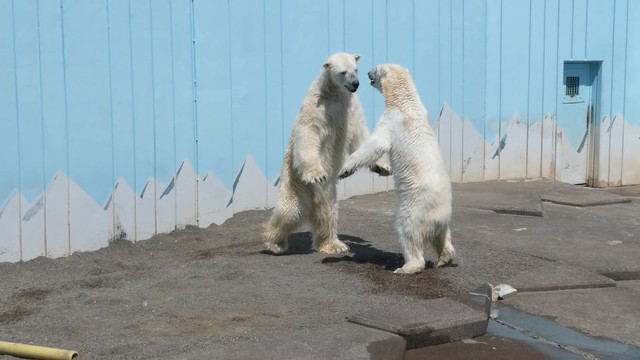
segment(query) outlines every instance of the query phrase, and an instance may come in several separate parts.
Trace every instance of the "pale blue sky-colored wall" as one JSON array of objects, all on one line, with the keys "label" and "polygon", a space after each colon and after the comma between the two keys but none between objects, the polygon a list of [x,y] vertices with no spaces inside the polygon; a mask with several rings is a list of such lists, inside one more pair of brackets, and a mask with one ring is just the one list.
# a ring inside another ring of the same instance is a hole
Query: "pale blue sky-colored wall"
[{"label": "pale blue sky-colored wall", "polygon": [[[140,194],[150,177],[168,184],[184,159],[189,160],[201,176],[210,170],[231,190],[247,155],[252,156],[271,182],[277,179],[289,133],[307,87],[320,71],[323,60],[334,51],[361,53],[361,81],[366,85],[366,72],[379,62],[397,62],[410,69],[437,131],[451,139],[442,145],[453,172],[461,170],[467,150],[461,130],[436,121],[445,102],[462,118],[467,118],[489,143],[501,138],[508,121],[517,113],[524,122],[536,123],[557,110],[564,60],[601,60],[600,116],[622,115],[626,123],[640,125],[640,26],[635,20],[640,14],[640,2],[620,0],[488,0],[484,1],[444,0],[308,0],[161,1],[0,0],[0,193],[0,205],[18,190],[30,202],[43,193],[56,173],[62,171],[100,204],[105,204],[118,178],[123,178]],[[358,91],[371,128],[383,110],[382,98],[367,85]],[[572,123],[557,122],[573,144],[583,135]],[[611,171],[614,175],[633,165],[630,155]],[[523,145],[506,144],[514,151],[525,151]],[[612,156],[622,156],[626,145],[621,145]]]}]

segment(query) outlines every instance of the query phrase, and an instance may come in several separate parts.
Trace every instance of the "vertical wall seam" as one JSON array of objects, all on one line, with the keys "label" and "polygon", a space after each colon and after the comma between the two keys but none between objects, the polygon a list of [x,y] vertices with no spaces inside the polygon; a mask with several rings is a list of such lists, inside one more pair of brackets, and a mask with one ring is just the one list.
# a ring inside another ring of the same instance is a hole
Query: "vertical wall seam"
[{"label": "vertical wall seam", "polygon": [[465,119],[466,115],[465,110],[465,91],[464,93],[465,85],[465,51],[464,53],[465,45],[465,25],[464,27],[465,21],[464,1],[465,0],[461,1],[462,13],[462,44],[461,49],[462,47],[462,69],[461,74],[462,78],[461,85],[462,85],[461,108],[462,115],[461,119],[462,125],[461,148],[461,153],[462,155],[460,160],[461,166],[461,182],[464,182],[464,178],[465,168],[464,164],[465,154],[464,150],[465,140]]},{"label": "vertical wall seam", "polygon": [[[449,98],[450,108],[453,109],[453,1],[449,1],[449,44],[449,56],[450,54],[449,63],[450,68],[449,77]],[[451,111],[449,114],[449,155],[449,165],[450,173],[453,173],[453,158],[453,129],[451,117]]]},{"label": "vertical wall seam", "polygon": [[525,179],[529,177],[528,168],[529,170],[529,154],[530,132],[530,120],[531,116],[530,107],[531,85],[531,58],[532,36],[532,1],[529,1],[528,43],[528,48],[527,67],[528,71],[527,86],[527,104],[526,108],[527,116],[526,122],[527,126],[526,136],[525,151]]},{"label": "vertical wall seam", "polygon": [[18,164],[18,204],[19,232],[20,254],[20,260],[24,260],[23,257],[24,250],[23,239],[22,214],[22,168],[21,143],[20,120],[19,102],[18,83],[16,47],[15,10],[15,4],[13,0],[11,3],[12,21],[12,40],[13,52],[14,74],[15,109],[16,113],[17,146]]},{"label": "vertical wall seam", "polygon": [[40,13],[39,0],[36,4],[37,28],[38,57],[39,89],[40,111],[40,116],[42,132],[41,131],[42,153],[42,175],[43,193],[42,197],[43,205],[43,214],[44,222],[43,220],[44,252],[45,256],[49,258],[49,252],[47,230],[47,193],[46,170],[46,162],[44,114],[43,92],[42,69],[41,42],[41,36]]},{"label": "vertical wall seam", "polygon": [[[613,113],[613,95],[614,83],[615,53],[615,49],[616,21],[616,3],[614,0],[613,5],[613,27],[611,43],[611,76],[610,107],[610,111],[609,117],[611,125],[615,119]],[[611,185],[611,147],[612,133],[610,130],[608,133],[609,138],[608,149],[607,180],[607,186]],[[611,129],[611,126],[608,128]]]},{"label": "vertical wall seam", "polygon": [[624,185],[623,183],[624,165],[624,157],[625,133],[626,111],[626,98],[627,80],[628,48],[628,44],[629,16],[629,0],[627,0],[626,4],[625,19],[625,36],[624,59],[625,57],[623,72],[623,83],[622,90],[623,88],[622,115],[622,137],[621,141],[620,180],[620,185]]},{"label": "vertical wall seam", "polygon": [[284,99],[284,62],[283,45],[283,41],[282,4],[282,0],[279,0],[279,21],[280,19],[279,28],[280,52],[280,97],[281,129],[281,153],[284,154],[286,145],[288,141],[285,131]]},{"label": "vertical wall seam", "polygon": [[149,13],[150,35],[151,72],[152,91],[151,92],[152,100],[151,104],[152,110],[153,124],[152,128],[153,130],[153,174],[154,180],[153,184],[154,204],[154,234],[158,234],[158,191],[157,186],[158,180],[157,167],[157,151],[156,106],[156,99],[155,90],[156,86],[155,79],[154,43],[153,18],[153,2],[149,1]]},{"label": "vertical wall seam", "polygon": [[192,121],[194,136],[193,148],[195,160],[195,190],[194,197],[195,202],[194,215],[196,219],[196,224],[198,227],[200,222],[199,191],[200,181],[199,150],[199,138],[198,115],[198,111],[197,74],[197,55],[195,23],[194,1],[191,0],[189,9],[190,11],[190,38],[189,40],[191,52],[191,70],[192,82],[191,86],[192,98]]},{"label": "vertical wall seam", "polygon": [[347,51],[346,44],[346,9],[345,0],[343,0],[342,3],[342,8],[343,14],[342,12],[343,34],[343,51]]},{"label": "vertical wall seam", "polygon": [[584,39],[584,59],[587,59],[587,55],[588,53],[587,49],[588,45],[588,32],[589,24],[588,26],[589,15],[588,17],[589,11],[589,0],[585,0],[586,4],[585,17]]},{"label": "vertical wall seam", "polygon": [[574,45],[574,36],[575,16],[575,0],[571,0],[571,28],[570,57],[573,61],[574,57],[574,53],[573,49]]},{"label": "vertical wall seam", "polygon": [[[177,154],[177,136],[176,115],[175,106],[176,108],[175,89],[176,85],[175,82],[174,41],[173,12],[171,7],[172,3],[169,1],[169,19],[170,41],[169,41],[171,56],[171,81],[172,87],[171,91],[172,95],[172,115],[173,137],[173,164],[179,168],[183,165],[182,164],[178,165]],[[180,190],[178,186],[178,179],[179,173],[174,174],[174,225],[177,230],[178,226],[178,194]]]},{"label": "vertical wall seam", "polygon": [[[499,63],[499,97],[498,106],[499,110],[498,117],[499,132],[498,141],[498,149],[500,149],[501,145],[500,143],[502,139],[502,65],[503,53],[502,49],[503,37],[502,31],[503,25],[503,4],[502,0],[500,0],[500,11],[499,40],[499,52],[500,56]],[[498,180],[502,179],[501,178],[501,159],[502,157],[501,150],[498,150]]]},{"label": "vertical wall seam", "polygon": [[[438,50],[437,52],[438,56],[438,69],[442,69],[441,62],[441,32],[441,27],[440,4],[441,0],[438,0],[438,28],[437,32]],[[441,88],[441,71],[438,71],[438,100],[440,104],[440,109],[442,110],[444,104],[442,99]],[[438,139],[441,143],[441,133],[442,111],[441,110],[438,119],[437,124],[437,129]]]},{"label": "vertical wall seam", "polygon": [[554,166],[553,173],[553,178],[557,179],[559,174],[557,173],[558,165],[558,102],[561,100],[557,97],[559,96],[558,89],[559,86],[558,81],[558,77],[560,74],[560,6],[560,2],[557,2],[558,6],[556,8],[556,74],[554,78],[556,82],[554,88],[555,86],[555,95],[554,99],[555,107],[554,112],[555,114],[553,124],[553,134],[552,139],[553,143],[553,162]]},{"label": "vertical wall seam", "polygon": [[388,41],[389,37],[389,30],[388,26],[389,22],[388,0],[386,0],[385,3],[385,62],[389,62],[389,43]]},{"label": "vertical wall seam", "polygon": [[[374,13],[375,11],[374,0],[370,0],[371,12],[371,46],[372,62],[375,67],[376,63],[373,57],[375,54],[375,40],[374,33],[375,29],[374,22]],[[371,90],[371,102],[373,110],[373,115],[375,118],[375,92]],[[375,176],[372,176],[372,188],[375,192]],[[387,181],[385,178],[385,182]]]},{"label": "vertical wall seam", "polygon": [[[231,172],[234,179],[235,177],[234,170],[235,160],[236,154],[235,153],[234,112],[233,105],[234,101],[233,80],[233,76],[231,42],[232,38],[231,33],[232,28],[231,23],[231,4],[229,1],[227,4],[228,34],[228,38],[229,48],[228,54],[229,68],[229,89],[230,99],[229,104],[230,110],[229,114],[230,114],[231,145]],[[232,203],[232,213],[234,213],[235,203]]]},{"label": "vertical wall seam", "polygon": [[330,0],[326,0],[326,4],[327,22],[327,56],[331,55],[331,32],[330,34],[331,25],[330,6],[331,8]]},{"label": "vertical wall seam", "polygon": [[485,64],[484,68],[485,76],[483,98],[484,96],[483,103],[483,153],[482,157],[483,165],[482,169],[483,181],[486,181],[486,148],[487,140],[486,142],[487,119],[487,88],[486,84],[487,72],[487,55],[488,43],[487,45],[488,23],[487,19],[488,7],[487,0],[484,0],[484,5],[485,9],[484,14],[484,29],[485,51],[484,56],[485,60]]},{"label": "vertical wall seam", "polygon": [[265,207],[269,207],[269,186],[270,186],[268,177],[269,161],[269,138],[270,140],[268,121],[269,123],[268,114],[268,105],[267,86],[268,82],[267,75],[267,53],[266,16],[266,0],[262,0],[263,20],[263,66],[265,70],[263,79],[264,81],[264,102],[265,118],[264,122],[265,144],[265,162],[266,166],[265,171],[265,177],[267,180],[265,183]]},{"label": "vertical wall seam", "polygon": [[133,76],[134,72],[133,59],[132,23],[131,0],[129,0],[128,5],[129,38],[130,62],[131,98],[131,120],[133,148],[133,161],[134,165],[133,170],[134,206],[134,232],[133,241],[136,242],[138,233],[137,230],[138,225],[137,221],[138,207],[137,208],[138,197],[136,192],[137,182],[137,174],[138,170],[136,165],[137,161],[136,131],[135,96],[135,84]]},{"label": "vertical wall seam", "polygon": [[70,155],[69,136],[68,101],[67,71],[66,60],[66,45],[65,38],[64,15],[64,9],[63,0],[60,0],[60,10],[61,32],[62,60],[63,87],[64,105],[65,133],[66,144],[65,151],[66,160],[67,186],[67,229],[68,239],[67,237],[68,254],[72,254],[72,245],[73,238],[71,230],[71,212],[70,189],[70,178],[71,174]]},{"label": "vertical wall seam", "polygon": [[546,75],[546,12],[547,0],[544,0],[543,5],[543,31],[542,64],[542,75],[541,98],[541,113],[542,118],[541,127],[540,159],[539,177],[543,177],[543,171],[544,137],[545,122],[546,118],[544,104],[545,83]]},{"label": "vertical wall seam", "polygon": [[415,17],[415,0],[412,0],[411,7],[412,5],[412,45],[413,45],[411,50],[412,52],[412,69],[415,75],[416,71],[415,52],[416,46],[416,42],[415,37],[416,39],[415,32],[416,34]]},{"label": "vertical wall seam", "polygon": [[118,235],[116,232],[117,225],[116,208],[115,174],[115,133],[114,128],[113,105],[113,82],[111,41],[110,12],[109,0],[106,1],[107,42],[108,67],[109,81],[109,118],[110,122],[111,150],[111,201],[112,209],[111,213],[112,219],[112,238],[115,240]]}]

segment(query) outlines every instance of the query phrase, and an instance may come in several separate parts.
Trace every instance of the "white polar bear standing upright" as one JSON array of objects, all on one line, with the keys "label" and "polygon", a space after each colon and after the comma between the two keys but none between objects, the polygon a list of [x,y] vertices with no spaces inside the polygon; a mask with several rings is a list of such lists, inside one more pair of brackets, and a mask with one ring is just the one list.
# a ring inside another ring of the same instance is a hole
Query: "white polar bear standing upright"
[{"label": "white polar bear standing upright", "polygon": [[[275,254],[285,253],[288,248],[288,235],[304,222],[308,220],[312,228],[314,249],[327,253],[337,253],[349,251],[349,247],[337,238],[337,201],[336,184],[345,156],[354,152],[369,135],[364,119],[364,114],[358,98],[355,93],[359,85],[357,73],[357,62],[361,56],[343,53],[338,53],[331,56],[325,61],[322,72],[312,84],[306,95],[293,128],[280,177],[280,196],[271,218],[264,228],[263,237],[266,247]],[[383,175],[389,175],[387,165],[376,164],[371,166],[371,170]]]},{"label": "white polar bear standing upright", "polygon": [[404,266],[396,270],[395,273],[414,273],[422,271],[425,267],[424,244],[429,241],[438,254],[438,266],[449,264],[453,259],[455,251],[451,243],[450,221],[452,212],[452,193],[450,180],[443,162],[437,139],[429,123],[427,111],[421,101],[409,72],[403,67],[393,64],[383,64],[368,73],[372,85],[382,93],[385,99],[385,110],[372,135],[346,162],[340,174],[341,178],[350,175],[358,168],[372,163],[385,154],[389,154],[391,169],[393,173],[399,201],[399,206],[396,218],[396,226],[405,261]]}]

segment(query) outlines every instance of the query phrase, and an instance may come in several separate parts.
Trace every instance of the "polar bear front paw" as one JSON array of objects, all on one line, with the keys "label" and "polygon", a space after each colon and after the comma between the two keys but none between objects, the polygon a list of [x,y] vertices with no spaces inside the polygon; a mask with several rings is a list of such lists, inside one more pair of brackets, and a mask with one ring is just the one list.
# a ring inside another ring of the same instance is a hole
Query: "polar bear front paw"
[{"label": "polar bear front paw", "polygon": [[339,175],[339,179],[343,179],[348,177],[352,175],[355,171],[355,169],[342,169]]},{"label": "polar bear front paw", "polygon": [[318,246],[319,245],[313,244],[317,251],[324,253],[331,254],[344,253],[349,251],[349,247],[344,243],[337,239],[326,241]]},{"label": "polar bear front paw", "polygon": [[381,176],[388,176],[392,175],[392,172],[388,164],[380,163],[376,163],[374,164],[369,166],[370,171],[378,174]]},{"label": "polar bear front paw", "polygon": [[327,180],[328,176],[326,172],[324,170],[320,169],[312,169],[312,170],[306,173],[302,176],[302,181],[308,184],[312,184],[325,182]]},{"label": "polar bear front paw", "polygon": [[288,249],[288,245],[287,243],[281,244],[266,242],[265,244],[268,250],[277,255],[277,254],[281,254],[285,253]]}]

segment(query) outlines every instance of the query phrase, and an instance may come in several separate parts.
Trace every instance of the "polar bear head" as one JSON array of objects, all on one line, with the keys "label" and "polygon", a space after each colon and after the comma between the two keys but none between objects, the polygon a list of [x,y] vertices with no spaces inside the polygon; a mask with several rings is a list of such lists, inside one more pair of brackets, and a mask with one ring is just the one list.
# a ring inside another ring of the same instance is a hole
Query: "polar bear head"
[{"label": "polar bear head", "polygon": [[337,53],[330,56],[324,63],[324,68],[329,80],[341,90],[345,89],[352,93],[356,92],[359,85],[357,63],[361,56],[357,54]]},{"label": "polar bear head", "polygon": [[383,88],[386,88],[385,84],[394,84],[395,87],[400,87],[411,84],[412,82],[411,78],[407,69],[397,64],[382,64],[377,66],[372,70],[367,73],[370,80],[370,84],[379,91],[384,94]]}]

